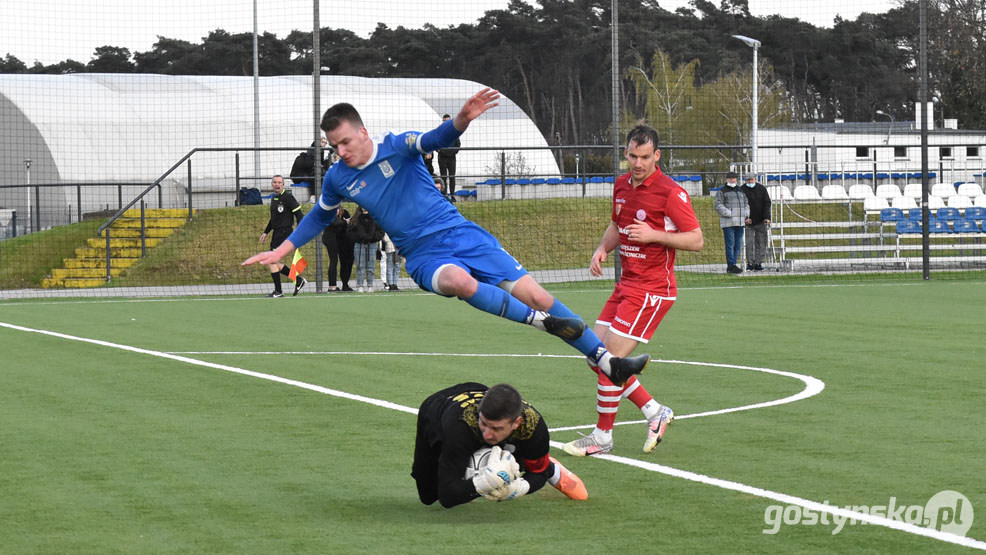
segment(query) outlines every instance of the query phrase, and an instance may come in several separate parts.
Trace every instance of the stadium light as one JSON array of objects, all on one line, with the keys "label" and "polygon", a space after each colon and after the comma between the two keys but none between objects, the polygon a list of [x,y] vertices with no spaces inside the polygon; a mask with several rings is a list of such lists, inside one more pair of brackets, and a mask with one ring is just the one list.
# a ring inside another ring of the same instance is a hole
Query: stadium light
[{"label": "stadium light", "polygon": [[741,35],[731,35],[735,38],[743,42],[748,46],[753,47],[753,100],[751,140],[751,146],[752,154],[751,158],[752,168],[752,173],[756,176],[758,172],[757,157],[758,121],[758,52],[761,42],[755,39]]},{"label": "stadium light", "polygon": [[885,144],[889,145],[889,139],[891,135],[893,126],[895,122],[895,119],[892,114],[887,113],[881,110],[876,110],[876,114],[884,116],[890,118],[890,125],[888,128],[888,132],[887,136],[885,140]]}]

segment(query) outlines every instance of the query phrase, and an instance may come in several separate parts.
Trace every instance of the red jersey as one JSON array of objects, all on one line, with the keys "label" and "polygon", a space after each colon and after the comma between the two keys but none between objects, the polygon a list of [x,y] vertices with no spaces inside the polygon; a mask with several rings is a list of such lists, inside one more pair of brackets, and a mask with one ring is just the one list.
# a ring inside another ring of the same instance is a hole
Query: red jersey
[{"label": "red jersey", "polygon": [[666,298],[675,298],[677,290],[674,272],[675,249],[656,243],[639,243],[628,239],[627,227],[634,223],[634,219],[643,221],[653,229],[671,232],[688,232],[699,227],[688,193],[658,168],[645,182],[635,188],[631,185],[629,172],[615,180],[611,218],[619,230],[619,248],[622,266],[621,285],[643,289]]}]

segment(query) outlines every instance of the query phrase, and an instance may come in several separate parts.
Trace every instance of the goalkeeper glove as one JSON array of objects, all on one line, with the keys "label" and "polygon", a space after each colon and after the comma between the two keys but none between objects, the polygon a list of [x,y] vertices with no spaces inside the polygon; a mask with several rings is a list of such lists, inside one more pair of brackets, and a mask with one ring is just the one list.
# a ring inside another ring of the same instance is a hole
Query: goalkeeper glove
[{"label": "goalkeeper glove", "polygon": [[525,495],[529,492],[530,486],[529,482],[523,478],[518,478],[504,485],[487,495],[484,495],[487,499],[495,501],[503,501],[513,499]]},{"label": "goalkeeper glove", "polygon": [[486,497],[499,488],[509,483],[519,475],[519,465],[510,453],[503,451],[498,445],[491,448],[488,466],[481,470],[472,479],[474,487],[479,494]]}]

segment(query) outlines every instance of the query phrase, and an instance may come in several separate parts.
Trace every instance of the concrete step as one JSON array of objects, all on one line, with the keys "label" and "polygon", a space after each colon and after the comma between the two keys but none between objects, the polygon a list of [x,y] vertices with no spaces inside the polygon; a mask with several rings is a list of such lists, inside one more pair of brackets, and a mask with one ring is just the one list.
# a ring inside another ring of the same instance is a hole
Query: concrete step
[{"label": "concrete step", "polygon": [[[105,269],[95,268],[78,268],[76,269],[53,269],[51,273],[51,278],[57,280],[62,280],[84,278],[105,278],[106,273]],[[122,275],[124,269],[118,268],[111,268],[111,276],[116,277]]]},{"label": "concrete step", "polygon": [[[151,218],[145,220],[144,224],[146,228],[178,228],[183,226],[187,221],[182,218]],[[112,224],[111,229],[140,229],[141,225],[140,219],[120,218]]]},{"label": "concrete step", "polygon": [[[88,258],[82,259],[78,258],[64,259],[64,267],[68,269],[93,268],[99,268],[105,271],[106,258]],[[111,268],[116,268],[125,269],[130,267],[137,262],[137,258],[111,258]]]},{"label": "concrete step", "polygon": [[[136,228],[113,228],[111,231],[111,239],[122,238],[139,238],[141,234],[139,226]],[[166,238],[173,234],[176,228],[159,228],[145,227],[145,233],[147,238]],[[99,237],[106,237],[102,232]]]},{"label": "concrete step", "polygon": [[[138,238],[113,238],[111,235],[110,242],[110,248],[134,248],[139,250],[141,246],[141,240]],[[89,238],[87,241],[88,246],[94,248],[101,248],[105,250],[106,240],[99,238]],[[162,239],[152,238],[145,239],[147,249],[155,247],[161,243]]]},{"label": "concrete step", "polygon": [[44,278],[42,281],[42,288],[85,288],[98,287],[106,283],[105,277],[101,279],[89,278],[67,279]]},{"label": "concrete step", "polygon": [[[75,250],[76,258],[98,258],[105,259],[105,247],[96,248],[92,247],[82,247]],[[141,256],[141,248],[117,248],[111,247],[110,254],[112,258],[131,258],[135,259]]]},{"label": "concrete step", "polygon": [[[184,219],[188,217],[188,209],[151,209],[149,208],[144,210],[145,218],[177,218]],[[127,218],[140,219],[140,208],[133,208],[125,211],[122,217]],[[193,209],[193,216],[197,211]]]}]

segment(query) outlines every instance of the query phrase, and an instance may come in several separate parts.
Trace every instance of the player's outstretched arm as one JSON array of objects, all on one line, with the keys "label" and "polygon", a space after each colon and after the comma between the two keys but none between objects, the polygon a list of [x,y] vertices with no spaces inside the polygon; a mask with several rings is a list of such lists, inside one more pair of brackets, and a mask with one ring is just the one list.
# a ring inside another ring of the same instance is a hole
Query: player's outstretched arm
[{"label": "player's outstretched arm", "polygon": [[497,101],[500,97],[500,93],[496,90],[489,88],[485,88],[468,99],[453,120],[454,127],[460,132],[464,132],[472,121],[489,109],[499,105]]},{"label": "player's outstretched arm", "polygon": [[290,240],[286,240],[273,251],[268,251],[256,254],[240,264],[243,266],[254,264],[261,264],[266,265],[279,263],[283,257],[296,248]]}]

